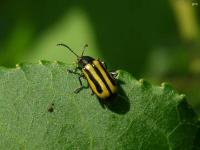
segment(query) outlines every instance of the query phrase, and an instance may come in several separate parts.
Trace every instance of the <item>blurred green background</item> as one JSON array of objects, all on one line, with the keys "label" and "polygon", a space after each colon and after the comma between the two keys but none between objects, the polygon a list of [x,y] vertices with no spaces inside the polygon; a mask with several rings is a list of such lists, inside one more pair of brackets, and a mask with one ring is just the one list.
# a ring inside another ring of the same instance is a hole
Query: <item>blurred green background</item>
[{"label": "blurred green background", "polygon": [[0,5],[0,65],[10,67],[14,67],[16,63],[27,62],[36,62],[39,60],[56,60],[65,62],[71,64],[76,58],[64,48],[55,46],[58,43],[66,43],[73,49],[80,54],[85,42],[90,46],[86,53],[95,57],[98,57],[105,61],[110,69],[122,69],[130,72],[137,78],[144,78],[155,84],[160,84],[164,81],[168,82],[181,93],[186,93],[189,102],[200,115],[200,22],[200,1],[196,0],[159,0],[155,1],[141,0],[129,0],[125,1],[105,0],[98,1],[80,0],[60,0],[56,1],[50,0],[46,1],[32,0],[27,1],[23,0],[14,1],[8,0],[1,0]]}]

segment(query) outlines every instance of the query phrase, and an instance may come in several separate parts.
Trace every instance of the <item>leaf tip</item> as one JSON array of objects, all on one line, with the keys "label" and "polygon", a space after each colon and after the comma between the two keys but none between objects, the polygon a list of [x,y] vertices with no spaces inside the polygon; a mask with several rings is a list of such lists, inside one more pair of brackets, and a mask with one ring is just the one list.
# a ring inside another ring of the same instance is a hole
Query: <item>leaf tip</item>
[{"label": "leaf tip", "polygon": [[180,94],[180,96],[181,100],[182,100],[186,99],[186,95],[184,94]]},{"label": "leaf tip", "polygon": [[55,64],[65,65],[66,64],[60,61],[55,60],[55,61],[52,62]]},{"label": "leaf tip", "polygon": [[138,80],[140,81],[139,82],[142,84],[144,84],[144,79],[142,78]]},{"label": "leaf tip", "polygon": [[16,64],[15,67],[16,65],[16,69],[20,69],[21,68],[20,64]]},{"label": "leaf tip", "polygon": [[45,60],[39,60],[38,63],[42,65],[50,64],[52,62]]},{"label": "leaf tip", "polygon": [[39,60],[38,63],[42,65],[43,65],[43,61],[41,60]]},{"label": "leaf tip", "polygon": [[53,61],[54,64],[58,64],[59,62],[56,60]]},{"label": "leaf tip", "polygon": [[161,88],[165,89],[169,89],[172,90],[173,89],[171,85],[168,83],[164,82],[162,83],[161,84]]},{"label": "leaf tip", "polygon": [[144,79],[142,77],[140,80],[139,78],[139,83],[143,86],[150,86],[151,84]]}]

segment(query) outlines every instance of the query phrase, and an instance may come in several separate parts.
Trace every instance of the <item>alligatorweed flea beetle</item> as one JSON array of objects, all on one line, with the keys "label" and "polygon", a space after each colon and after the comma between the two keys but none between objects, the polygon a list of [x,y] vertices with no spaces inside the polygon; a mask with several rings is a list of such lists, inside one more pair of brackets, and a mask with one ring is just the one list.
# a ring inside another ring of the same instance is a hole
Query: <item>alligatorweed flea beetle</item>
[{"label": "alligatorweed flea beetle", "polygon": [[[89,56],[83,56],[85,50],[88,46],[87,44],[85,45],[83,50],[81,56],[77,55],[70,47],[64,44],[57,44],[57,45],[66,47],[66,48],[74,54],[77,58],[77,68],[76,66],[75,70],[68,70],[68,72],[76,74],[80,75],[79,76],[79,81],[81,86],[75,90],[75,93],[77,93],[84,88],[83,84],[82,83],[81,78],[85,78],[87,81],[93,93],[94,93],[101,99],[107,99],[112,97],[117,94],[117,84],[116,84],[114,76],[116,76],[116,74],[115,72],[109,73],[106,69],[105,64],[98,59],[95,59]],[[81,70],[81,73],[77,73],[77,69]]]}]

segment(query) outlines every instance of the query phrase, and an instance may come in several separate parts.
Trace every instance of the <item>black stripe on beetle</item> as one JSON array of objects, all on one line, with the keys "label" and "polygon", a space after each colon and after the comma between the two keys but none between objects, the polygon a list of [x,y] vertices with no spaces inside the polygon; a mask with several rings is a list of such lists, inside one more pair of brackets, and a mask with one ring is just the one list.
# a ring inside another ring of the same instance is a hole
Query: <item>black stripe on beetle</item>
[{"label": "black stripe on beetle", "polygon": [[[94,68],[96,72],[101,79],[105,85],[110,94],[112,95],[111,89],[109,87],[104,78],[102,74],[99,70],[95,65],[92,65]],[[100,64],[101,64],[101,63],[100,62]]]},{"label": "black stripe on beetle", "polygon": [[87,73],[90,79],[94,84],[96,88],[99,93],[102,93],[103,91],[97,80],[96,80],[90,72],[89,70],[85,69],[84,69]]}]

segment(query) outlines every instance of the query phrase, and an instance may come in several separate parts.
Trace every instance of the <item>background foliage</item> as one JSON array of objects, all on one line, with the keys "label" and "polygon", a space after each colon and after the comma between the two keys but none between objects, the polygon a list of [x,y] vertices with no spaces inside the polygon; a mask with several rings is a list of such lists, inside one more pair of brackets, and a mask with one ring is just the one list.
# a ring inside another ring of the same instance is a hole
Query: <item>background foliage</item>
[{"label": "background foliage", "polygon": [[186,93],[189,102],[199,114],[200,112],[200,39],[199,25],[200,11],[200,4],[195,6],[194,3],[200,3],[198,0],[166,0],[158,1],[136,0],[128,0],[123,2],[112,0],[108,1],[104,0],[98,1],[80,0],[74,1],[70,0],[48,1],[31,0],[27,1],[23,0],[13,1],[9,0],[0,2],[0,64],[9,67],[14,67],[16,63],[25,62],[35,62],[41,59],[54,60],[58,60],[70,63],[74,60],[74,56],[65,50],[61,48],[56,47],[56,44],[61,42],[67,44],[80,53],[82,48],[85,43],[89,43],[89,48],[86,54],[101,58],[108,63],[109,69],[123,69],[128,71],[138,78],[142,77],[147,79],[154,83],[158,84],[162,81],[166,81],[172,84],[179,92]]}]

